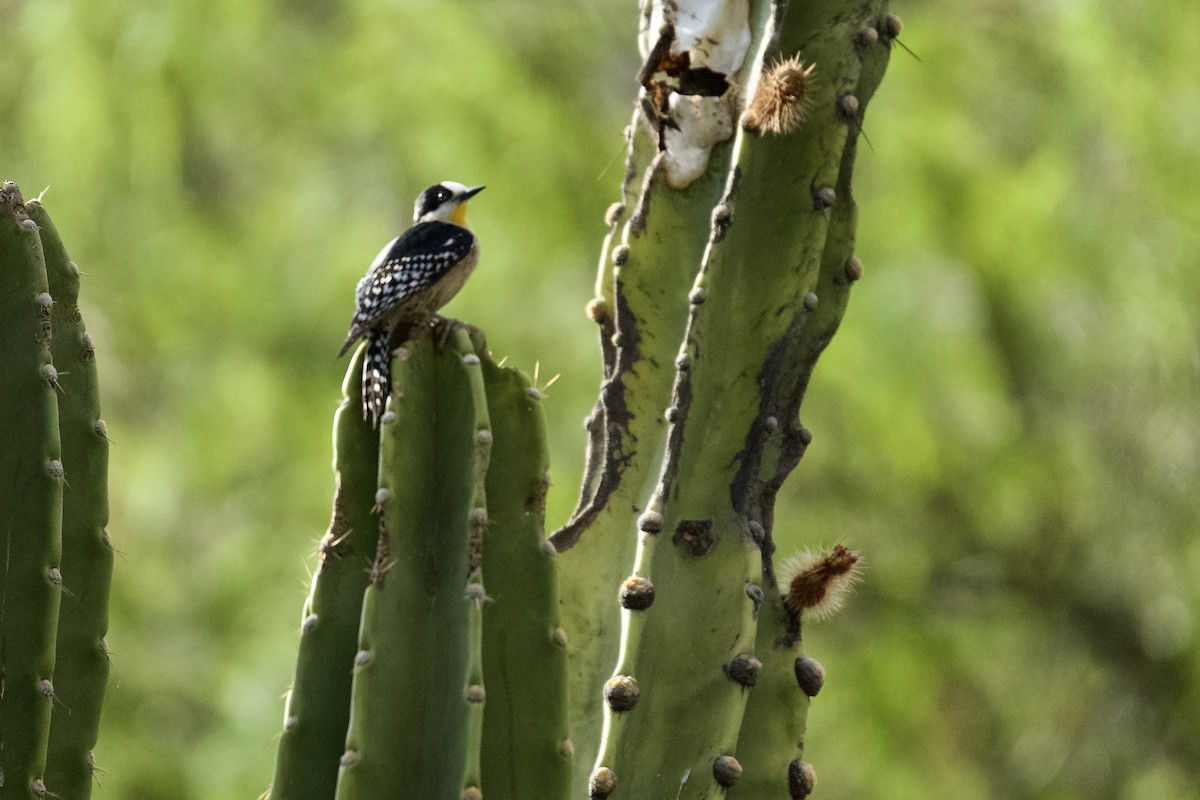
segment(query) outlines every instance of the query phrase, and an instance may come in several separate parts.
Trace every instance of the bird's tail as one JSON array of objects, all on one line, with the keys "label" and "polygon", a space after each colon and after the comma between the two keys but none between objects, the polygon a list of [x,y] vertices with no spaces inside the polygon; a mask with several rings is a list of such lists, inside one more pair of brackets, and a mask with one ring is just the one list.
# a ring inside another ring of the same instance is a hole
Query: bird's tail
[{"label": "bird's tail", "polygon": [[373,427],[377,428],[384,411],[390,390],[390,356],[389,347],[390,331],[378,330],[370,334],[362,369],[362,398],[364,419],[369,419]]}]

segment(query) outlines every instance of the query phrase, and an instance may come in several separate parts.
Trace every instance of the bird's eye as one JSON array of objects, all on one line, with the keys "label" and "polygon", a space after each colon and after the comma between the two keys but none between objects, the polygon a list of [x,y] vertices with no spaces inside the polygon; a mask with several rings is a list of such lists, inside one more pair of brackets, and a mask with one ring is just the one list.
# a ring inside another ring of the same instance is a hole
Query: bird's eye
[{"label": "bird's eye", "polygon": [[451,192],[444,188],[439,188],[436,194],[436,199],[439,203],[444,202],[451,198]]}]

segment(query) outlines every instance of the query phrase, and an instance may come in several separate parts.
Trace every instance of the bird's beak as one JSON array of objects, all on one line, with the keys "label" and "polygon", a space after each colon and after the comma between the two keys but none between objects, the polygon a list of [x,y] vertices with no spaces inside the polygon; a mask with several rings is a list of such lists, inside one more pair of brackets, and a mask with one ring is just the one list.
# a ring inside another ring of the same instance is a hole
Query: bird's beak
[{"label": "bird's beak", "polygon": [[459,201],[463,202],[477,194],[486,187],[482,185],[469,188],[460,196]]}]

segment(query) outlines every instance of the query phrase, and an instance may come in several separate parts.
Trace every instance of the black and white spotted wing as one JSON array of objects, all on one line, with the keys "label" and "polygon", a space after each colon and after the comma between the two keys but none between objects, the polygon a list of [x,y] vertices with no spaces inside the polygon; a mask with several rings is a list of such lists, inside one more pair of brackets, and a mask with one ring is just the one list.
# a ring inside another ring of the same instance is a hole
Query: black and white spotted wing
[{"label": "black and white spotted wing", "polygon": [[361,337],[377,324],[431,287],[448,271],[468,256],[474,243],[474,235],[466,228],[448,223],[433,221],[416,224],[384,247],[356,288],[357,309],[346,342],[339,355],[343,354]]}]

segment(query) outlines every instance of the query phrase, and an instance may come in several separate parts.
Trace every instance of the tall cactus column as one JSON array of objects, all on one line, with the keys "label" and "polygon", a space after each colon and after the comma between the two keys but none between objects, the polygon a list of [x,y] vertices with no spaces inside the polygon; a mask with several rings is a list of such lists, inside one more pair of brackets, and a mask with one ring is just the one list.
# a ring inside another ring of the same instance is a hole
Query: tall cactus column
[{"label": "tall cactus column", "polygon": [[85,800],[90,796],[95,768],[91,751],[96,741],[109,668],[105,638],[113,553],[107,536],[107,434],[100,413],[95,351],[78,307],[80,270],[70,261],[52,221],[38,200],[24,202],[15,183],[0,187],[0,686],[0,798],[53,796],[71,800]]},{"label": "tall cactus column", "polygon": [[97,740],[110,663],[105,638],[108,625],[108,603],[113,567],[113,553],[106,527],[108,520],[107,476],[108,452],[107,426],[100,415],[99,383],[95,361],[95,349],[79,310],[80,270],[67,254],[52,220],[38,200],[27,203],[29,216],[38,226],[44,254],[50,292],[53,298],[51,350],[59,381],[58,404],[62,460],[65,466],[61,566],[63,589],[57,636],[54,682],[56,702],[50,732],[46,785],[62,800],[86,800],[93,785],[95,766],[91,751]]},{"label": "tall cactus column", "polygon": [[378,431],[363,420],[360,387],[362,347],[350,366],[335,424],[336,491],[333,520],[321,547],[321,560],[304,613],[296,677],[288,699],[271,797],[324,799],[459,797],[474,800],[567,799],[574,748],[567,730],[567,641],[558,620],[556,555],[544,540],[544,505],[548,484],[546,436],[540,394],[520,372],[495,365],[481,332],[456,322],[443,327],[416,326],[393,352],[393,390]]},{"label": "tall cactus column", "polygon": [[[631,462],[610,457],[585,486],[580,513],[555,537],[567,572],[583,571],[606,554],[625,567],[628,578],[611,582],[605,594],[623,605],[619,656],[607,681],[588,680],[588,664],[572,668],[573,690],[606,702],[603,740],[587,785],[591,797],[806,796],[812,789],[812,769],[800,758],[808,699],[819,687],[819,666],[802,657],[799,609],[786,607],[777,584],[774,557],[774,496],[812,439],[797,415],[815,362],[840,322],[849,285],[862,271],[853,257],[855,215],[849,179],[866,103],[883,74],[894,28],[883,2],[679,2],[645,4],[640,122],[658,141],[621,246],[605,241],[612,265],[602,264],[599,305],[614,297],[615,321],[599,316],[607,356],[600,412],[618,380],[626,390],[624,409],[655,402],[666,431],[627,447],[642,464],[661,464],[652,494],[629,492],[622,508],[586,516],[607,485],[629,476]],[[671,213],[691,197],[709,198],[704,220],[669,251],[687,262],[659,269],[669,293],[659,301],[686,313],[683,331],[676,312],[637,317],[622,328],[624,271],[654,249],[656,214]],[[675,338],[671,396],[627,397],[647,373],[621,361],[622,349]],[[606,415],[602,435],[626,439],[629,419]],[[719,197],[701,189],[715,169],[722,177]],[[746,70],[719,60],[733,50],[745,53]],[[695,277],[685,288],[670,282],[682,270]],[[575,718],[588,723],[588,708],[580,705]],[[643,157],[634,136],[630,160]]]},{"label": "tall cactus column", "polygon": [[0,195],[0,672],[5,690],[0,694],[0,798],[33,798],[46,793],[44,780],[50,724],[54,700],[53,675],[62,579],[60,568],[62,538],[63,468],[61,461],[57,399],[58,375],[51,361],[51,299],[37,224],[28,218],[16,186],[6,182]]}]

